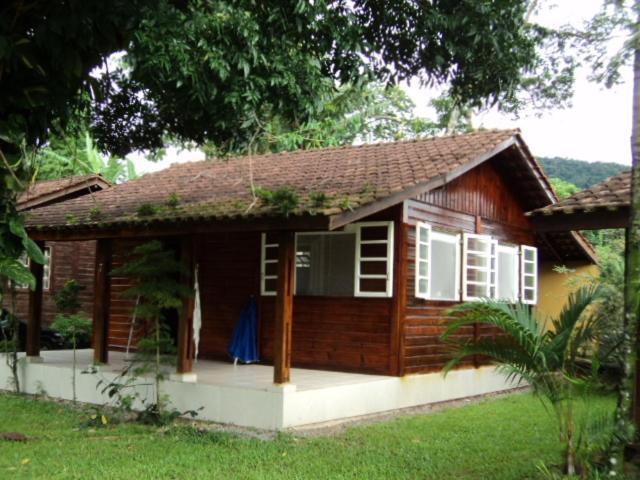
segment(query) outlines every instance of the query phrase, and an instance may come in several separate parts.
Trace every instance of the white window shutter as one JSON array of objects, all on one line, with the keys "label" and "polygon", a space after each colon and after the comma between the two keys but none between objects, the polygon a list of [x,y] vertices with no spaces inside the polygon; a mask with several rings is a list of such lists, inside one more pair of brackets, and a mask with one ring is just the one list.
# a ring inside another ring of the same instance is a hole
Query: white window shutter
[{"label": "white window shutter", "polygon": [[521,245],[520,250],[520,291],[522,304],[537,304],[538,277],[537,248],[525,245]]},{"label": "white window shutter", "polygon": [[267,237],[266,233],[261,233],[261,262],[260,281],[261,295],[266,296],[276,296],[276,291],[268,285],[271,281],[277,279],[277,272],[268,272],[269,265],[275,264],[277,270],[277,255],[273,258],[268,258],[267,251],[273,249],[277,250],[279,246],[277,243],[267,243]]},{"label": "white window shutter", "polygon": [[416,228],[415,253],[415,297],[425,299],[430,298],[431,290],[431,247],[430,243],[431,239],[431,226],[423,222],[417,222]]},{"label": "white window shutter", "polygon": [[492,240],[490,236],[486,235],[464,233],[463,238],[463,301],[472,301],[477,300],[491,296],[491,269],[492,247]]},{"label": "white window shutter", "polygon": [[[393,293],[393,277],[394,223],[390,221],[364,222],[353,224],[356,234],[355,288],[353,293],[357,297],[391,297]],[[384,235],[378,235],[384,229]],[[373,236],[369,235],[373,232]]]}]

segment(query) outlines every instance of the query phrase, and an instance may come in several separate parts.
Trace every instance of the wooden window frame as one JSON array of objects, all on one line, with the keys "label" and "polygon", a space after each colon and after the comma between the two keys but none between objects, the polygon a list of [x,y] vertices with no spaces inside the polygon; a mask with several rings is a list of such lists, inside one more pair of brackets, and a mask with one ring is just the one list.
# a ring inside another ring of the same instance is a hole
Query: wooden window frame
[{"label": "wooden window frame", "polygon": [[[462,276],[462,301],[475,301],[490,297],[492,280],[491,281],[492,269],[491,261],[492,259],[492,251],[496,242],[491,236],[478,234],[467,233],[463,233],[463,242],[462,255],[463,259]],[[468,265],[468,254],[478,255],[482,255],[486,257],[486,268],[480,268]],[[468,295],[468,284],[479,285],[484,285],[487,293],[486,296],[477,297]],[[468,270],[480,270],[486,272],[486,282],[481,282],[471,281],[467,280],[468,274]],[[471,239],[476,239],[485,242],[487,246],[485,252],[469,249],[468,244]],[[497,281],[497,272],[495,278]]]},{"label": "wooden window frame", "polygon": [[[356,236],[355,254],[354,297],[376,297],[389,298],[393,296],[394,243],[394,221],[375,221],[373,222],[360,222],[350,225],[350,230],[355,230]],[[361,257],[360,251],[363,244],[387,244],[386,257]],[[361,274],[361,263],[365,261],[386,261],[386,274]],[[362,229],[370,227],[383,227],[387,227],[387,240],[362,240]],[[365,291],[360,289],[360,279],[385,279],[385,292]]]},{"label": "wooden window frame", "polygon": [[[536,305],[538,300],[538,249],[535,247],[527,245],[520,245],[520,277],[520,295],[521,303],[531,305]],[[525,267],[527,263],[533,264],[534,268],[534,274],[528,274]],[[534,261],[526,260],[526,251],[531,251],[534,255]],[[533,287],[526,287],[526,277],[533,277]],[[525,291],[533,291],[533,299],[528,301],[525,297]]]}]

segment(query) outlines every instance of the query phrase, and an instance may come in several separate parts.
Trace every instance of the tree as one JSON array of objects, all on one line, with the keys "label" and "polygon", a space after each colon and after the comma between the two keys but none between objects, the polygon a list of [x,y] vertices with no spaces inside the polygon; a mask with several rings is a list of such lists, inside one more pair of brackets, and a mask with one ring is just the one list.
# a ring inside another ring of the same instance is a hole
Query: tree
[{"label": "tree", "polygon": [[[599,326],[601,317],[590,315],[588,308],[598,297],[600,293],[597,287],[582,287],[570,295],[567,303],[557,318],[553,320],[549,329],[536,317],[534,312],[529,306],[521,304],[512,305],[492,300],[467,303],[453,308],[451,314],[459,316],[448,325],[442,338],[453,347],[453,359],[445,366],[445,372],[449,372],[464,359],[476,355],[485,356],[492,360],[508,378],[517,382],[527,382],[541,399],[549,404],[557,416],[561,440],[565,446],[566,473],[573,476],[576,472],[577,444],[575,409],[575,402],[594,379],[580,361],[581,357],[586,355],[592,342],[601,334]],[[465,341],[456,340],[455,335],[462,328],[477,324],[499,328],[500,332],[496,337],[488,337]],[[597,374],[597,365],[593,372]]]},{"label": "tree", "polygon": [[559,178],[551,177],[549,180],[557,195],[560,200],[564,199],[582,190],[574,184]]},{"label": "tree", "polygon": [[185,267],[176,257],[173,251],[165,249],[160,241],[155,240],[134,248],[130,260],[122,266],[112,270],[111,275],[132,278],[135,284],[123,293],[124,298],[137,299],[134,316],[147,322],[147,334],[137,345],[134,374],[139,375],[152,374],[155,386],[155,402],[147,407],[146,412],[154,418],[161,420],[165,412],[166,405],[161,390],[161,383],[165,376],[163,365],[170,362],[175,351],[165,315],[170,310],[181,311],[183,301],[193,293],[187,286],[179,282],[180,275],[184,273]]},{"label": "tree", "polygon": [[48,144],[38,152],[36,160],[36,180],[49,180],[93,173],[102,175],[105,179],[113,183],[120,183],[137,177],[135,166],[131,160],[110,156],[106,157],[97,149],[89,131],[85,129],[79,132],[65,132],[50,137]]}]

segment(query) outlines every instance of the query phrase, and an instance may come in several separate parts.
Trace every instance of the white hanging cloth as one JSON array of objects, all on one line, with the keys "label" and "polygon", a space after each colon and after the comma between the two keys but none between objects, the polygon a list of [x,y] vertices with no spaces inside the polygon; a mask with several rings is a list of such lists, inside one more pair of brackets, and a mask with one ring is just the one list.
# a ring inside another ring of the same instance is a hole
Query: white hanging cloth
[{"label": "white hanging cloth", "polygon": [[196,263],[194,275],[195,279],[194,284],[194,297],[193,324],[193,339],[195,346],[195,360],[197,363],[198,356],[200,337],[200,333],[202,321],[201,316],[201,310],[200,293],[198,277],[199,266]]}]

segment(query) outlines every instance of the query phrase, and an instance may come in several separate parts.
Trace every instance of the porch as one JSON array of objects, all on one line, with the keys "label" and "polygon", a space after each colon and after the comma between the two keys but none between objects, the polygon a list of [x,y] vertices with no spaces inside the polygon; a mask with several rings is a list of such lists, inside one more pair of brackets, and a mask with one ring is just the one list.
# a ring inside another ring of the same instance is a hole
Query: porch
[{"label": "porch", "polygon": [[[192,367],[198,381],[187,382],[175,377],[163,382],[162,389],[170,398],[172,406],[181,411],[198,410],[198,419],[255,428],[277,430],[329,422],[432,403],[479,395],[513,388],[491,366],[453,371],[445,379],[441,373],[420,374],[398,377],[291,368],[291,383],[279,385],[273,383],[273,367],[262,365],[235,365],[222,361],[198,360]],[[39,360],[24,358],[20,361],[19,371],[22,390],[27,394],[45,393],[53,398],[71,399],[72,351],[58,351],[42,351]],[[100,379],[107,382],[114,379],[128,362],[125,352],[109,351],[109,365],[102,365],[95,374],[77,374],[77,395],[79,401],[96,404],[107,404],[110,398],[101,394],[97,384]],[[88,349],[77,352],[79,372],[94,364],[94,350]],[[11,374],[3,358],[0,362],[0,388],[10,389]],[[152,394],[151,387],[141,386],[138,391],[144,396]]]}]

